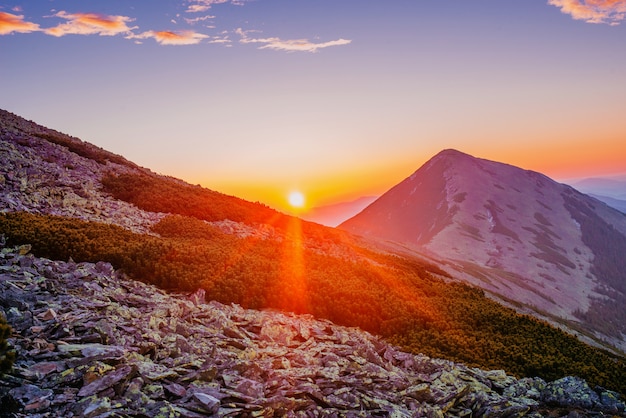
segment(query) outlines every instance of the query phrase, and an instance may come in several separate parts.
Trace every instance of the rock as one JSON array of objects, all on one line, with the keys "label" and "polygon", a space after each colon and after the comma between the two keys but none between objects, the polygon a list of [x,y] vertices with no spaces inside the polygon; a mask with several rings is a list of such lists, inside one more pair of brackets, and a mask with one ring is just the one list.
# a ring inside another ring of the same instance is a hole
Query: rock
[{"label": "rock", "polygon": [[198,306],[205,303],[205,299],[206,291],[201,288],[189,296],[188,300],[192,302],[194,305]]},{"label": "rock", "polygon": [[91,396],[111,387],[121,381],[130,378],[133,370],[130,366],[124,365],[117,369],[108,373],[102,377],[81,388],[77,396]]},{"label": "rock", "polygon": [[547,384],[545,388],[541,393],[541,400],[546,404],[560,407],[571,406],[586,409],[591,409],[600,402],[598,394],[591,390],[587,383],[581,379],[576,377],[565,377],[556,381]]},{"label": "rock", "polygon": [[81,354],[85,357],[96,357],[101,360],[118,360],[122,358],[125,352],[124,347],[111,345],[106,345],[93,343],[91,344],[84,344],[82,349],[80,350]]},{"label": "rock", "polygon": [[22,256],[27,254],[31,251],[32,247],[30,244],[27,244],[19,246],[18,250],[18,254]]},{"label": "rock", "polygon": [[186,389],[182,385],[175,383],[171,383],[166,385],[165,384],[164,388],[168,393],[179,398],[186,396]]},{"label": "rock", "polygon": [[620,400],[620,396],[617,392],[610,391],[600,387],[596,387],[594,391],[599,394],[600,398],[599,402],[600,404],[598,409],[608,414],[618,415],[619,414],[624,414],[626,410],[626,404]]},{"label": "rock", "polygon": [[56,372],[63,370],[64,366],[64,362],[47,362],[43,361],[45,362],[36,363],[28,369],[33,373],[40,379],[46,376],[51,373]]},{"label": "rock", "polygon": [[50,399],[53,395],[53,391],[49,389],[42,389],[36,385],[26,384],[10,390],[9,395],[23,406],[23,410],[26,412],[39,412],[50,407]]},{"label": "rock", "polygon": [[204,408],[207,412],[211,413],[215,413],[219,409],[220,403],[219,399],[207,394],[203,393],[194,393],[193,396]]}]

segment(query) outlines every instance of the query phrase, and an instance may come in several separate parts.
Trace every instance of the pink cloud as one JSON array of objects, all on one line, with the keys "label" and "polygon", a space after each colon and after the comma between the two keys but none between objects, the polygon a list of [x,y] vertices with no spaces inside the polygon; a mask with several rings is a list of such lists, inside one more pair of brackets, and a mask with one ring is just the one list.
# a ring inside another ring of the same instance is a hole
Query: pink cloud
[{"label": "pink cloud", "polygon": [[71,14],[64,11],[61,11],[53,16],[62,18],[68,21],[51,28],[45,29],[45,33],[58,37],[70,34],[89,35],[97,34],[103,36],[111,36],[130,33],[135,27],[130,27],[126,24],[135,20],[125,16],[111,16],[94,13],[77,13]]},{"label": "pink cloud", "polygon": [[210,9],[213,5],[217,4],[230,3],[236,5],[243,5],[245,0],[190,0],[186,12],[191,13],[205,12]]},{"label": "pink cloud", "polygon": [[210,7],[211,6],[199,4],[192,4],[187,8],[186,12],[191,13],[197,13],[207,11]]},{"label": "pink cloud", "polygon": [[301,51],[302,52],[317,52],[321,49],[334,46],[340,46],[350,44],[352,40],[341,39],[319,43],[312,42],[306,39],[283,40],[277,37],[265,38],[250,38],[247,33],[250,33],[239,28],[235,32],[241,36],[240,43],[253,43],[264,44],[258,48],[261,49],[269,49],[286,51],[291,52]]},{"label": "pink cloud", "polygon": [[583,20],[589,23],[605,23],[611,25],[617,25],[626,18],[626,0],[548,0],[548,4],[555,6],[560,8],[562,12],[570,15],[577,20]]},{"label": "pink cloud", "polygon": [[137,35],[133,35],[129,36],[129,39],[146,39],[151,38],[156,40],[160,45],[191,45],[200,43],[204,39],[209,37],[203,34],[191,31],[179,31],[175,32],[169,31],[148,31]]},{"label": "pink cloud", "polygon": [[14,32],[25,33],[35,32],[40,30],[39,25],[34,23],[24,21],[24,16],[20,15],[16,15],[9,13],[4,12],[0,12],[0,35],[5,35],[10,34]]}]

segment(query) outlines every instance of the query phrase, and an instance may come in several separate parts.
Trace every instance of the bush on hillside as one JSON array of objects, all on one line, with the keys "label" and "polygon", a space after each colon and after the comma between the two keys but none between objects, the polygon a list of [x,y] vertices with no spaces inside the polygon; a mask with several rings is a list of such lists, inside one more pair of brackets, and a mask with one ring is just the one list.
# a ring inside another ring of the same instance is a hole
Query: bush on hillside
[{"label": "bush on hillside", "polygon": [[79,139],[48,129],[46,133],[35,133],[34,136],[47,140],[47,141],[64,147],[76,154],[85,158],[93,160],[100,164],[105,165],[107,161],[127,166],[135,169],[137,166],[124,158],[124,157],[114,154],[87,142],[84,142]]},{"label": "bush on hillside", "polygon": [[15,360],[15,352],[11,350],[8,343],[8,339],[11,334],[11,328],[6,322],[4,318],[0,315],[0,375],[1,375],[10,371],[12,367]]}]

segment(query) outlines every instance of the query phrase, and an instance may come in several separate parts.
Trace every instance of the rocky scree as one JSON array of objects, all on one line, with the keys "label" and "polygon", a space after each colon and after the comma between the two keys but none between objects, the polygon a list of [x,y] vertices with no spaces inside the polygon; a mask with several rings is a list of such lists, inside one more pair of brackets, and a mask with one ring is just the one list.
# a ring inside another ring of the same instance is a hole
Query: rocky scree
[{"label": "rocky scree", "polygon": [[481,416],[497,417],[582,416],[624,416],[625,406],[616,393],[590,386],[576,377],[548,383],[538,378],[515,379],[501,371],[485,371],[446,361],[406,353],[365,332],[312,318],[268,311],[259,312],[213,302],[205,303],[202,291],[192,295],[168,294],[148,284],[129,280],[106,263],[57,262],[32,256],[29,246],[2,249],[0,255],[0,311],[15,330],[10,340],[18,355],[12,372],[0,378],[0,417],[142,417],[269,416],[314,417],[323,416],[458,417]]},{"label": "rocky scree", "polygon": [[13,125],[6,120],[7,116],[0,112],[0,212],[24,211],[33,213],[63,216],[118,225],[137,233],[150,233],[150,228],[165,215],[143,211],[128,203],[117,200],[100,190],[101,179],[107,173],[120,173],[139,172],[140,170],[108,161],[104,164],[80,156],[59,145],[36,136],[32,126]]}]

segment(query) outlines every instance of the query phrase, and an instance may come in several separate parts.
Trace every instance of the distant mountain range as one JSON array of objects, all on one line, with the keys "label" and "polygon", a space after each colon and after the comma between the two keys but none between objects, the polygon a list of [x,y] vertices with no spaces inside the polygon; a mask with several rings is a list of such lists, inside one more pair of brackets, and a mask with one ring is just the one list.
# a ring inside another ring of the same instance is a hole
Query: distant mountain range
[{"label": "distant mountain range", "polygon": [[343,202],[335,204],[322,206],[314,208],[302,216],[303,219],[313,222],[328,226],[335,227],[360,212],[378,198],[375,196],[366,196],[347,202]]},{"label": "distant mountain range", "polygon": [[595,178],[589,178],[572,182],[570,184],[578,190],[589,195],[626,214],[626,175],[606,178],[601,177]]},{"label": "distant mountain range", "polygon": [[402,244],[408,250],[426,253],[440,259],[447,268],[502,300],[545,317],[583,329],[597,338],[609,340],[618,347],[626,348],[626,215],[564,184],[560,184],[541,174],[509,165],[473,157],[455,150],[445,150],[434,157],[408,178],[391,189],[360,213],[340,225],[341,229],[380,240]]},{"label": "distant mountain range", "polygon": [[617,199],[626,200],[626,176],[618,176],[616,177],[611,177],[603,178],[605,177],[589,178],[572,182],[572,186],[585,193],[591,193],[611,197]]}]

